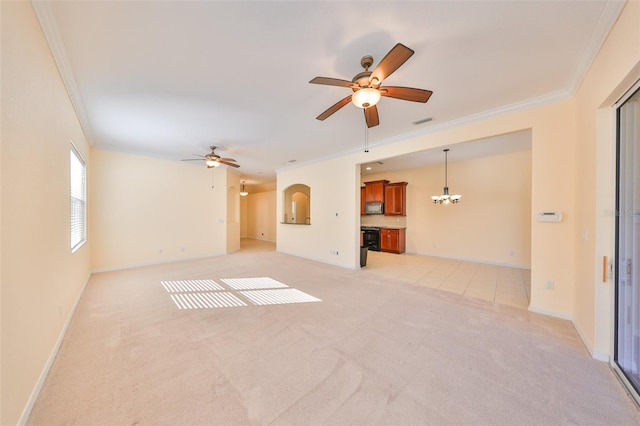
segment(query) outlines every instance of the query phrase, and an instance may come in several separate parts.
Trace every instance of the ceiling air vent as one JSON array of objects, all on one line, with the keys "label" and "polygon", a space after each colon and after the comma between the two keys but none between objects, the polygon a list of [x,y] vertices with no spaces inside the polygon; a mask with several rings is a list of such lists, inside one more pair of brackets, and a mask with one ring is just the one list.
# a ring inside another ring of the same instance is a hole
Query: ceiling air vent
[{"label": "ceiling air vent", "polygon": [[412,122],[412,124],[417,125],[422,124],[427,122],[432,121],[432,117],[428,117],[418,120]]}]

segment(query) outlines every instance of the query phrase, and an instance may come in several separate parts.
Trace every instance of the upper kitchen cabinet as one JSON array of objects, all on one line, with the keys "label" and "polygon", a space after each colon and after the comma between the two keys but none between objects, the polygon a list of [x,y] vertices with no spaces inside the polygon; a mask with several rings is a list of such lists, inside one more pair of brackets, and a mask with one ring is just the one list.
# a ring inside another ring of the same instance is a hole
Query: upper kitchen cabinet
[{"label": "upper kitchen cabinet", "polygon": [[361,216],[364,216],[365,214],[365,187],[361,187],[360,190],[360,198]]},{"label": "upper kitchen cabinet", "polygon": [[365,198],[364,202],[367,203],[377,202],[381,203],[385,202],[384,198],[385,194],[385,185],[390,182],[386,180],[378,180],[380,181],[365,182]]},{"label": "upper kitchen cabinet", "polygon": [[406,190],[407,182],[399,182],[395,183],[391,183],[384,186],[384,214],[388,216],[406,216]]}]

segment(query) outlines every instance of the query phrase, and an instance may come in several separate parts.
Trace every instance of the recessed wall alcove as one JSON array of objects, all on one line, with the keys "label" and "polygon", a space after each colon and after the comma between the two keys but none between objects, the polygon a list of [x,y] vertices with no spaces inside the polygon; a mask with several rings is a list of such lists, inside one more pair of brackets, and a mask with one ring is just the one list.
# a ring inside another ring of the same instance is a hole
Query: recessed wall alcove
[{"label": "recessed wall alcove", "polygon": [[303,184],[293,184],[285,189],[283,192],[283,214],[282,223],[286,224],[311,225],[310,203],[310,187]]}]

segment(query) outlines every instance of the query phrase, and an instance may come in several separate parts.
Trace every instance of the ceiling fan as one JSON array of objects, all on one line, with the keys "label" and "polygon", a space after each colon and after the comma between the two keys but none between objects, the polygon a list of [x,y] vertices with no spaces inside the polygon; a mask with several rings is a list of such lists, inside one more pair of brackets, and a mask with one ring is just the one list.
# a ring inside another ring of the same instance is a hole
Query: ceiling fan
[{"label": "ceiling fan", "polygon": [[215,153],[216,146],[210,146],[211,153],[206,155],[192,154],[202,158],[190,159],[184,159],[180,161],[205,161],[208,168],[212,168],[217,167],[223,164],[229,166],[236,168],[240,167],[233,158],[222,158]]},{"label": "ceiling fan", "polygon": [[361,58],[361,64],[365,71],[356,74],[351,81],[326,77],[315,77],[309,83],[346,87],[352,89],[353,93],[334,104],[316,118],[322,121],[329,117],[351,101],[355,105],[363,109],[367,127],[373,127],[379,125],[379,117],[376,105],[382,96],[411,101],[426,103],[433,92],[428,90],[414,88],[394,86],[381,87],[382,82],[395,71],[414,54],[413,50],[399,43],[394,46],[380,62],[373,71],[368,71],[373,63],[373,57],[368,55]]}]

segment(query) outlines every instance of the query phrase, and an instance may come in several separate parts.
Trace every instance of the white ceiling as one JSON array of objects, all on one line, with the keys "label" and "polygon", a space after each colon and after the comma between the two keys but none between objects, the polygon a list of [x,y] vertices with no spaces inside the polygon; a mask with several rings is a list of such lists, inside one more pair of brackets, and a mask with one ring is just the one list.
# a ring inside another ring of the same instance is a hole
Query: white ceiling
[{"label": "white ceiling", "polygon": [[449,163],[483,157],[501,155],[530,150],[532,139],[530,129],[517,132],[455,144],[454,146],[445,146],[416,152],[409,154],[387,158],[383,160],[362,164],[361,171],[362,176],[393,171],[404,170],[442,164],[445,160],[444,149],[449,149],[448,158]]},{"label": "white ceiling", "polygon": [[[276,168],[362,148],[365,128],[363,112],[349,104],[322,123],[314,118],[350,92],[347,88],[308,84],[316,76],[350,79],[361,70],[360,57],[372,54],[376,63],[399,41],[417,52],[382,84],[424,88],[435,92],[427,104],[383,98],[379,105],[380,125],[369,130],[369,142],[373,145],[410,133],[430,132],[455,120],[570,97],[621,10],[623,1],[550,1],[388,1],[374,2],[174,1],[168,2],[84,1],[33,2],[35,8],[89,140],[94,146],[176,160],[207,153],[209,144],[220,146],[219,155],[236,158],[249,185],[275,181]],[[417,126],[411,122],[430,116],[434,120]]]}]

